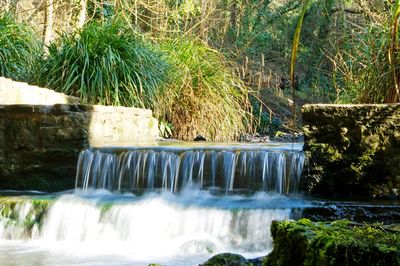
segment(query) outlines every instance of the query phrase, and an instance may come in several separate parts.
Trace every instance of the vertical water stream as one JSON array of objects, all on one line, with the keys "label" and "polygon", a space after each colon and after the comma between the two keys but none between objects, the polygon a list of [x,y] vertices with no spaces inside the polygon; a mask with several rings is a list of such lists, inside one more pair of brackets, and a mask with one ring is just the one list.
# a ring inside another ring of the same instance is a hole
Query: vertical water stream
[{"label": "vertical water stream", "polygon": [[304,154],[298,150],[246,149],[228,149],[224,147],[204,149],[170,149],[166,148],[150,149],[145,148],[128,150],[108,149],[90,149],[82,151],[79,157],[76,181],[76,187],[84,190],[93,189],[106,189],[110,191],[135,191],[161,189],[176,193],[187,186],[196,185],[201,189],[217,188],[226,194],[236,190],[241,191],[262,191],[282,194],[297,193],[304,161]]}]

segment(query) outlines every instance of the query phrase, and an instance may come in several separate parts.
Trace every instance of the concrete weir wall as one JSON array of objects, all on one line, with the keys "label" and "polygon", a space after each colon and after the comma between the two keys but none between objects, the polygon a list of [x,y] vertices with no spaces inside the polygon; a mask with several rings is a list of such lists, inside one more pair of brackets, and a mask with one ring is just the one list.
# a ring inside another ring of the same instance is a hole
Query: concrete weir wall
[{"label": "concrete weir wall", "polygon": [[2,77],[0,77],[0,104],[28,104],[47,105],[51,105],[56,103],[63,104],[79,104],[79,98],[55,92],[55,91],[48,89],[30,85],[26,83],[13,81],[13,80]]},{"label": "concrete weir wall", "polygon": [[[69,95],[59,95],[53,91],[44,89],[28,88],[32,93],[36,92],[43,96],[48,91],[50,96],[41,98],[36,96],[36,101],[28,101],[30,104],[11,104],[0,97],[0,190],[10,189],[19,190],[59,191],[74,188],[77,157],[82,149],[89,146],[119,146],[155,142],[158,137],[158,120],[153,118],[151,110],[134,108],[71,104],[65,104],[65,96],[70,103]],[[12,98],[13,91],[7,89],[7,99]],[[23,88],[16,93],[21,93]],[[0,96],[2,92],[0,84]]]},{"label": "concrete weir wall", "polygon": [[392,198],[398,198],[400,194],[400,104],[384,104],[380,105],[305,105],[302,109],[305,139],[304,149],[308,160],[302,180],[303,190],[325,196],[350,196]]}]

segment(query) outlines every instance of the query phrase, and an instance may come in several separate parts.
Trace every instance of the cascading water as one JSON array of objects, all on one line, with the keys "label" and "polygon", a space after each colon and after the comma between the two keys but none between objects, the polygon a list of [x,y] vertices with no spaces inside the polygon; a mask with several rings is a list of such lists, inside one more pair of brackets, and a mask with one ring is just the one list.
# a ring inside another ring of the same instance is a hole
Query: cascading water
[{"label": "cascading water", "polygon": [[[147,265],[152,262],[168,265],[197,265],[217,253],[228,252],[238,253],[251,258],[266,255],[271,249],[272,242],[269,230],[272,220],[295,218],[297,208],[303,207],[305,202],[279,194],[289,194],[297,191],[303,160],[302,151],[278,148],[247,147],[243,148],[214,147],[187,149],[166,148],[104,149],[91,149],[82,152],[78,162],[77,183],[78,188],[74,193],[46,199],[28,198],[14,202],[10,200],[0,202],[0,265],[25,265],[27,261],[42,265]],[[218,189],[224,193],[213,193]],[[139,194],[132,193],[140,190]]]},{"label": "cascading water", "polygon": [[88,150],[82,151],[79,157],[76,184],[77,188],[81,188],[85,191],[89,189],[106,189],[112,191],[126,191],[153,190],[159,188],[173,192],[177,192],[186,187],[194,184],[202,188],[218,188],[227,193],[236,190],[261,191],[272,192],[280,194],[294,193],[298,191],[299,183],[304,161],[304,156],[301,150],[278,150],[256,147],[244,149],[221,147],[193,149],[150,149],[146,148],[130,150],[106,149]]}]

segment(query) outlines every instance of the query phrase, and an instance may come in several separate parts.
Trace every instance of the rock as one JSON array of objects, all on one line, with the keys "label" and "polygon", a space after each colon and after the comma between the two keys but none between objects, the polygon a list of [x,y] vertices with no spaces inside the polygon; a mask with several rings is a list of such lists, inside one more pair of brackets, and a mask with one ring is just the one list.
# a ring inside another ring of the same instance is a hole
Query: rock
[{"label": "rock", "polygon": [[305,207],[302,211],[301,217],[309,219],[313,221],[329,221],[341,219],[345,219],[360,223],[378,223],[389,224],[396,223],[400,221],[400,206],[393,205],[391,206],[380,205],[358,204],[330,203],[326,206],[321,206]]},{"label": "rock", "polygon": [[227,253],[222,253],[216,255],[212,257],[206,262],[205,263],[200,265],[201,266],[248,266],[252,265],[251,263],[246,260],[243,256],[237,254]]},{"label": "rock", "polygon": [[275,135],[271,140],[273,142],[302,142],[304,141],[304,137],[302,133],[296,133],[298,132],[290,133],[286,133],[281,131],[277,131]]},{"label": "rock", "polygon": [[264,135],[260,135],[257,133],[252,135],[250,134],[244,134],[240,136],[240,142],[249,142],[256,143],[269,142],[270,140],[269,136]]},{"label": "rock", "polygon": [[79,104],[79,98],[71,96],[56,92],[52,90],[35,86],[29,85],[26,83],[13,81],[13,80],[2,77],[0,77],[0,104],[21,104],[42,105],[65,104]]},{"label": "rock", "polygon": [[206,138],[205,137],[201,135],[197,135],[194,139],[194,141],[206,141]]}]

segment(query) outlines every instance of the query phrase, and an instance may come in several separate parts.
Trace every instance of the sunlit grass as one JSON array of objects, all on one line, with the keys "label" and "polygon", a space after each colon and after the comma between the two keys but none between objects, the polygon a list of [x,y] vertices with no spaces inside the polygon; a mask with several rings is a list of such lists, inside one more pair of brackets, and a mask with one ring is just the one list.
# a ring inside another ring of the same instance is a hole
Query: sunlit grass
[{"label": "sunlit grass", "polygon": [[39,40],[38,42],[38,37],[31,27],[25,24],[15,21],[13,17],[7,14],[0,15],[0,76],[11,78],[20,81],[29,81],[35,66],[41,54],[41,45]]},{"label": "sunlit grass", "polygon": [[80,31],[73,34],[60,36],[59,40],[49,46],[49,54],[44,60],[36,76],[36,80],[39,85],[51,88],[72,95],[80,97],[83,102],[98,104],[132,106],[146,108],[153,108],[158,98],[163,92],[164,85],[168,78],[169,65],[163,59],[161,53],[157,51],[148,43],[135,33],[118,18],[104,22],[90,22]]},{"label": "sunlit grass", "polygon": [[160,48],[169,55],[169,60],[176,69],[173,73],[173,80],[170,84],[168,90],[164,95],[162,102],[156,109],[156,113],[162,119],[170,122],[174,129],[173,137],[181,139],[192,140],[198,133],[209,139],[222,141],[236,139],[242,133],[248,131],[252,118],[249,112],[250,105],[248,99],[249,91],[235,74],[232,67],[220,53],[199,41],[192,38],[177,38],[163,43]]},{"label": "sunlit grass", "polygon": [[400,59],[398,35],[399,35],[398,22],[400,12],[399,1],[391,4],[392,14],[383,11],[378,21],[371,21],[368,28],[363,29],[355,35],[347,38],[345,45],[351,49],[341,49],[332,60],[335,64],[337,70],[334,74],[335,80],[339,86],[339,97],[337,101],[343,103],[391,103],[400,101],[398,90],[400,82]]},{"label": "sunlit grass", "polygon": [[250,107],[248,96],[249,91],[235,74],[233,68],[222,55],[208,46],[192,38],[179,38],[163,42],[159,45],[146,41],[120,20],[114,19],[107,22],[90,22],[81,31],[71,35],[64,35],[49,47],[49,54],[44,60],[36,76],[38,85],[49,87],[68,94],[78,96],[85,102],[98,104],[132,106],[152,109],[167,133],[176,139],[192,140],[198,134],[204,135],[207,139],[218,140],[230,140],[238,138],[240,134],[247,131],[251,122]]}]

